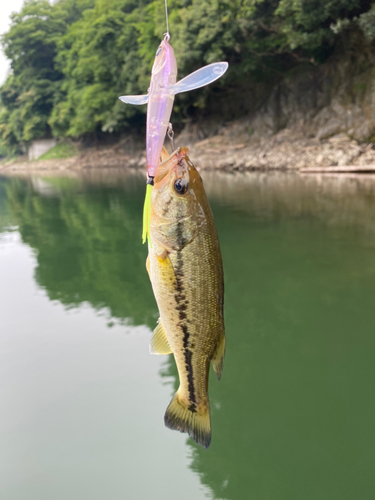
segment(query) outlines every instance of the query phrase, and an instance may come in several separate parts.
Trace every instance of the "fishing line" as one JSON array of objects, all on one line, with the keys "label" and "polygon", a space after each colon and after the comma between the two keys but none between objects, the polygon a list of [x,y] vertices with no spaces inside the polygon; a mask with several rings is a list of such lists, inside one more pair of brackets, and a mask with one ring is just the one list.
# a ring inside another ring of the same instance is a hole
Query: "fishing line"
[{"label": "fishing line", "polygon": [[169,33],[168,15],[167,1],[168,0],[165,0],[165,9],[166,23],[167,31],[167,35],[170,36]]}]

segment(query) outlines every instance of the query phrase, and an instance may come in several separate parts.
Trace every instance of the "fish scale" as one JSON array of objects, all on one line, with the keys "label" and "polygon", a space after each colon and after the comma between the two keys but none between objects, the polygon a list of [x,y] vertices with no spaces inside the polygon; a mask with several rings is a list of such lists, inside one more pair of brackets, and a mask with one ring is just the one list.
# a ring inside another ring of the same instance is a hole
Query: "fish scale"
[{"label": "fish scale", "polygon": [[[220,247],[212,213],[199,174],[187,156],[187,148],[180,148],[159,166],[151,201],[151,241],[148,268],[153,289],[160,313],[160,325],[155,331],[155,337],[164,335],[169,346],[169,352],[173,352],[179,374],[180,386],[165,414],[165,422],[168,427],[189,433],[198,443],[206,447],[210,444],[211,432],[208,391],[209,364],[211,360],[219,379],[225,347],[223,312],[223,274]],[[189,186],[184,196],[175,192],[174,185],[177,179],[182,179]]]}]

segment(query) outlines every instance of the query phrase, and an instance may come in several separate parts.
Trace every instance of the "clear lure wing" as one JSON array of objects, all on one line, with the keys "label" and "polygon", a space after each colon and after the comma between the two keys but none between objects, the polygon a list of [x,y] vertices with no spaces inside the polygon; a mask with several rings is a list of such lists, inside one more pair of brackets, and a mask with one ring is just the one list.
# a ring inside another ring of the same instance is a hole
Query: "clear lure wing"
[{"label": "clear lure wing", "polygon": [[202,87],[211,83],[217,80],[225,73],[228,68],[228,62],[216,62],[203,67],[187,76],[175,84],[170,86],[168,90],[170,94],[174,95],[185,92],[190,91]]},{"label": "clear lure wing", "polygon": [[147,103],[148,101],[148,95],[138,95],[134,96],[120,96],[119,99],[123,102],[128,104],[137,105],[142,105]]},{"label": "clear lure wing", "polygon": [[[203,67],[187,76],[178,82],[170,86],[168,90],[170,95],[174,95],[196,89],[207,85],[217,80],[225,73],[228,68],[228,62],[216,62]],[[135,105],[142,105],[148,103],[148,95],[139,95],[135,96],[122,96],[118,98],[125,103]]]}]

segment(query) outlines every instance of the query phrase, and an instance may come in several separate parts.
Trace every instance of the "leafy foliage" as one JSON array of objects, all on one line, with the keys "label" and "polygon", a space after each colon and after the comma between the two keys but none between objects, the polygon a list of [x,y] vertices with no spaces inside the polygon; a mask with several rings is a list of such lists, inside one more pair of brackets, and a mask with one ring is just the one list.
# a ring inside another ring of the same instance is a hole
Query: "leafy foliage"
[{"label": "leafy foliage", "polygon": [[358,19],[358,23],[366,39],[371,42],[375,40],[375,4],[373,4],[370,10],[360,15]]},{"label": "leafy foliage", "polygon": [[133,0],[97,0],[93,9],[87,10],[79,21],[70,26],[66,34],[60,41],[57,64],[66,77],[62,87],[62,94],[51,116],[51,127],[56,135],[78,136],[88,132],[95,132],[98,128],[110,132],[126,123],[126,118],[134,115],[133,109],[123,106],[117,98],[121,92],[131,93],[138,92],[137,79],[139,57],[137,53],[137,33],[134,23],[135,19],[134,12],[136,4]]},{"label": "leafy foliage", "polygon": [[2,36],[2,43],[5,54],[11,61],[12,74],[8,78],[0,91],[0,96],[4,109],[0,116],[0,136],[10,150],[15,148],[18,144],[26,143],[37,137],[49,136],[51,132],[48,121],[55,103],[56,96],[59,92],[64,76],[55,66],[55,59],[57,55],[57,41],[65,32],[69,23],[74,22],[88,6],[90,0],[61,0],[53,6],[46,0],[26,0],[20,13],[13,13],[11,17],[12,23],[10,30]]},{"label": "leafy foliage", "polygon": [[[59,0],[51,5],[47,0],[26,0],[20,13],[13,14],[11,29],[1,38],[5,53],[11,61],[12,73],[1,88],[0,135],[3,144],[10,150],[15,150],[35,138],[48,135],[77,137],[86,134],[121,132],[128,127],[143,127],[145,109],[123,105],[117,98],[121,94],[144,93],[149,85],[150,71],[156,48],[165,30],[164,0]],[[227,60],[230,64],[230,70],[223,81],[200,91],[183,95],[176,100],[174,121],[187,119],[208,105],[215,106],[215,97],[225,97],[226,89],[237,91],[260,79],[265,80],[290,69],[301,61],[322,62],[329,56],[341,32],[358,26],[370,42],[375,38],[373,25],[374,5],[368,0],[169,0],[170,30],[181,77],[203,65],[218,60]]]}]

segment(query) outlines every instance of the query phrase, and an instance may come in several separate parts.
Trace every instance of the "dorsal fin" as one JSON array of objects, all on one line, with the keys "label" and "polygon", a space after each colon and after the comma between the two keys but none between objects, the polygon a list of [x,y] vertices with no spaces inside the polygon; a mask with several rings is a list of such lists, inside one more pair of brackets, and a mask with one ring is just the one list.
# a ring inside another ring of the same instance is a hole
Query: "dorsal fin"
[{"label": "dorsal fin", "polygon": [[171,348],[168,340],[165,333],[163,326],[159,318],[158,324],[153,333],[150,345],[150,353],[153,354],[163,355],[164,354],[169,354],[173,352]]}]

